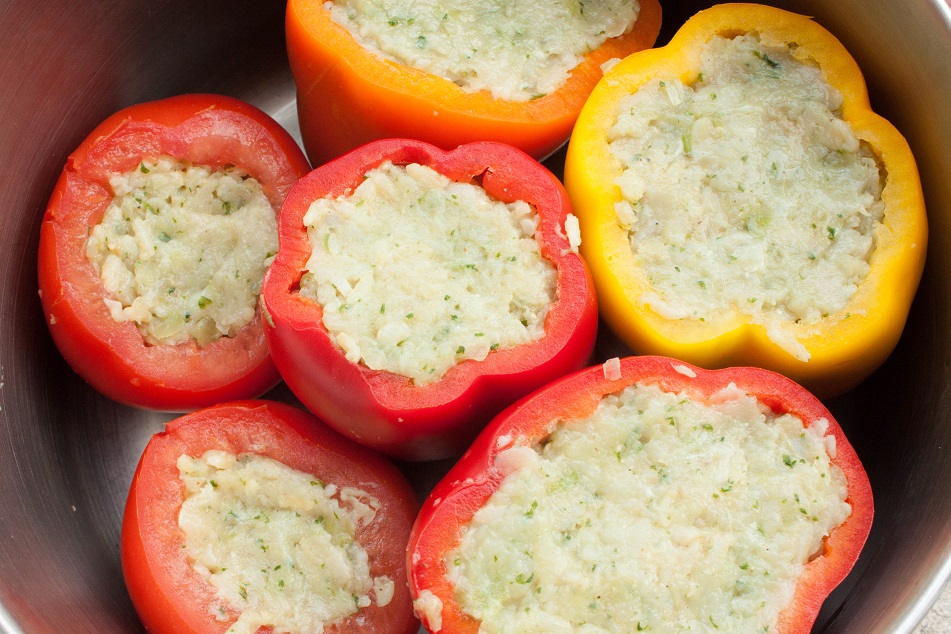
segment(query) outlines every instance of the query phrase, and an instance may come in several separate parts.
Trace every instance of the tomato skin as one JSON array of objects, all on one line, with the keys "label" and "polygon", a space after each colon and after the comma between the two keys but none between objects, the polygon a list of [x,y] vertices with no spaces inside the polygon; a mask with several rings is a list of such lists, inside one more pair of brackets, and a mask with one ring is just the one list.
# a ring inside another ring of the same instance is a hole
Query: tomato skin
[{"label": "tomato skin", "polygon": [[[515,400],[554,379],[584,366],[590,357],[597,329],[597,309],[590,275],[581,257],[570,249],[563,225],[571,208],[561,183],[537,162],[516,148],[496,143],[472,143],[448,152],[423,142],[399,139],[372,142],[313,171],[295,186],[282,209],[279,227],[280,251],[265,278],[261,296],[268,345],[286,383],[305,406],[343,434],[384,453],[408,460],[426,460],[459,455],[491,417]],[[408,378],[348,361],[323,326],[321,306],[295,292],[312,249],[302,219],[314,199],[344,195],[360,182],[364,174],[388,160],[396,164],[421,163],[458,182],[477,182],[494,198],[507,202],[522,199],[534,206],[541,220],[536,231],[542,253],[558,270],[557,298],[547,315],[542,339],[505,350],[491,351],[483,361],[464,360],[431,384],[416,385]]]},{"label": "tomato skin", "polygon": [[[551,421],[586,417],[592,414],[602,398],[635,383],[657,385],[663,390],[709,397],[732,383],[778,413],[792,413],[808,424],[823,418],[828,421],[827,435],[835,438],[836,456],[831,460],[845,475],[852,515],[826,537],[823,554],[808,562],[798,582],[791,602],[779,615],[777,631],[781,634],[808,634],[824,600],[852,569],[870,532],[873,515],[872,488],[862,465],[837,422],[825,406],[804,388],[779,374],[750,366],[709,371],[671,358],[646,356],[621,359],[619,377],[613,378],[606,366],[594,366],[562,378],[514,404],[495,418],[427,497],[414,524],[407,551],[411,590],[415,600],[424,589],[433,592],[442,602],[440,634],[477,634],[480,622],[464,612],[456,602],[452,583],[448,579],[444,555],[459,545],[462,530],[499,487],[503,477],[495,467],[495,457],[516,442],[530,446],[549,435]],[[420,615],[424,626],[435,632],[424,613]]]},{"label": "tomato skin", "polygon": [[[217,620],[208,608],[214,599],[212,587],[190,566],[182,547],[182,534],[177,522],[184,495],[175,460],[184,453],[197,457],[212,448],[236,454],[249,452],[268,457],[340,487],[357,486],[382,502],[374,521],[358,530],[357,538],[369,553],[372,576],[388,575],[396,584],[393,601],[381,608],[373,604],[347,620],[324,630],[329,634],[358,630],[383,634],[413,634],[419,627],[412,611],[406,579],[404,546],[419,504],[404,475],[383,458],[337,434],[308,413],[282,403],[254,400],[217,405],[188,414],[169,423],[165,431],[155,435],[146,447],[133,478],[123,518],[121,538],[122,568],[129,594],[147,631],[157,633],[207,634],[225,632],[231,623]],[[352,620],[361,615],[366,621],[358,628]]]},{"label": "tomato skin", "polygon": [[147,346],[134,324],[113,321],[103,301],[105,294],[100,278],[84,254],[88,229],[99,222],[112,197],[108,177],[134,169],[140,162],[166,154],[216,169],[230,163],[241,167],[260,182],[276,213],[292,185],[310,168],[295,140],[265,113],[237,99],[215,95],[184,95],[132,106],[114,114],[97,127],[69,157],[52,195],[39,232],[38,277],[41,301],[51,336],[69,365],[93,387],[110,398],[126,404],[158,410],[186,411],[223,401],[257,396],[279,382],[279,375],[270,358],[259,315],[233,338],[222,338],[200,349],[195,345]]}]

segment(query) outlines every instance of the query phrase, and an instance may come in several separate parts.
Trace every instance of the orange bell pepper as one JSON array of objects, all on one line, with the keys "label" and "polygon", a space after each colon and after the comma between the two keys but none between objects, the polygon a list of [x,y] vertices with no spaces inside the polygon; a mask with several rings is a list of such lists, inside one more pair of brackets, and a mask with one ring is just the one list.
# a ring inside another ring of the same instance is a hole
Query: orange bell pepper
[{"label": "orange bell pepper", "polygon": [[[885,361],[898,341],[923,270],[927,238],[927,221],[918,171],[909,146],[894,126],[871,110],[864,79],[856,62],[834,36],[809,18],[770,7],[751,4],[723,4],[699,13],[685,23],[667,46],[633,54],[614,67],[595,88],[579,118],[570,141],[565,165],[565,182],[581,225],[583,254],[593,271],[602,316],[621,340],[637,352],[676,357],[704,367],[755,365],[784,373],[825,398],[851,390]],[[795,44],[789,48],[796,59],[819,67],[825,80],[840,92],[844,101],[839,114],[860,141],[873,152],[884,178],[884,217],[874,234],[875,247],[870,257],[868,273],[844,307],[812,323],[783,322],[782,335],[736,310],[701,319],[663,317],[642,298],[653,288],[637,262],[628,230],[620,225],[614,206],[623,198],[615,179],[622,173],[622,165],[609,148],[607,133],[617,120],[619,102],[649,82],[677,78],[687,86],[698,80],[699,50],[714,36],[734,37],[749,33],[756,33],[763,45]],[[807,354],[795,354],[777,341],[790,334]]]},{"label": "orange bell pepper", "polygon": [[540,159],[555,151],[567,138],[588,94],[602,76],[602,63],[652,46],[660,29],[661,11],[658,0],[641,0],[638,18],[631,32],[609,40],[587,55],[562,87],[540,98],[524,102],[497,99],[485,91],[470,93],[448,80],[384,58],[362,47],[344,27],[333,21],[323,3],[318,0],[288,0],[286,17],[286,39],[290,64],[297,88],[297,104],[302,138],[311,161],[316,166],[372,140],[390,137],[414,138],[448,149],[474,141],[498,141],[513,145]]}]

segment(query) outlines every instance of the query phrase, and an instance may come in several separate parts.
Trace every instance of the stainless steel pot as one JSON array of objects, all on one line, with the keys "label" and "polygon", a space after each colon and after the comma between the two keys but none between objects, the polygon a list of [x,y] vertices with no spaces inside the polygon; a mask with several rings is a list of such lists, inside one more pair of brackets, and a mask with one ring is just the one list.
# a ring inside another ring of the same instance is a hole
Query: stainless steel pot
[{"label": "stainless steel pot", "polygon": [[[37,296],[35,255],[42,212],[66,156],[99,121],[124,105],[184,92],[222,92],[258,104],[296,134],[294,93],[283,49],[283,3],[276,0],[184,1],[102,0],[70,3],[29,0],[0,0],[0,227],[9,240],[0,250],[0,629],[4,633],[138,632],[142,630],[126,593],[119,565],[119,527],[128,486],[142,447],[170,416],[121,407],[96,394],[63,363],[47,332]],[[951,248],[951,77],[951,10],[944,0],[810,0],[775,4],[810,15],[838,35],[862,65],[877,110],[899,126],[915,150],[926,193],[932,238],[926,271],[903,338],[887,364],[855,392],[827,403],[852,440],[870,475],[876,496],[876,520],[869,542],[854,573],[828,600],[815,629],[822,632],[909,632],[925,613],[951,573]],[[667,0],[661,43],[705,2]],[[447,466],[440,465],[405,465],[423,494]],[[286,400],[293,398],[279,387],[269,396]],[[548,161],[557,172],[560,154]]]}]

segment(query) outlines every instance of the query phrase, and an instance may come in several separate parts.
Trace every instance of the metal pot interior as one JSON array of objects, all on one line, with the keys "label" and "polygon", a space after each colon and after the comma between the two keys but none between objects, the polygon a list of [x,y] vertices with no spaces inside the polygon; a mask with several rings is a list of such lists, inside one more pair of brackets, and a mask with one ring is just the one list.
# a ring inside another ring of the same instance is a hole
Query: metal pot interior
[{"label": "metal pot interior", "polygon": [[[123,407],[95,393],[66,366],[50,340],[37,296],[36,250],[40,220],[65,158],[97,123],[123,106],[183,92],[218,92],[242,98],[266,110],[293,133],[297,131],[294,89],[283,48],[283,2],[250,2],[105,0],[85,3],[44,3],[10,0],[0,5],[0,191],[0,224],[9,240],[0,252],[0,629],[4,633],[86,632],[142,632],[124,586],[119,561],[119,529],[128,486],[144,443],[172,416]],[[922,617],[951,573],[951,342],[951,251],[943,247],[951,238],[951,145],[951,10],[944,0],[808,0],[773,3],[814,17],[842,40],[863,67],[875,109],[901,128],[915,152],[926,193],[932,246],[921,285],[901,343],[886,364],[858,389],[828,403],[860,455],[871,478],[876,498],[876,518],[871,537],[852,576],[826,601],[815,632],[909,632]],[[690,14],[710,3],[666,2],[661,45]],[[449,463],[404,465],[423,496]],[[294,401],[287,388],[278,387],[267,397]],[[547,163],[557,173],[564,155],[556,153]],[[601,350],[615,345],[605,333]]]}]

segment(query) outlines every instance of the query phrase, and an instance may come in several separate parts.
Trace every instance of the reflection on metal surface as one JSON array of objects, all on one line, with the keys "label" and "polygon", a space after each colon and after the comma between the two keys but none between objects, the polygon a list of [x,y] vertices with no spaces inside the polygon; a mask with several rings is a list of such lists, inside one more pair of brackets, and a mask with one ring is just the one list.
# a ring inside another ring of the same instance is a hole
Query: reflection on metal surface
[{"label": "reflection on metal surface", "polygon": [[[121,577],[117,540],[126,491],[142,446],[170,417],[123,407],[98,396],[66,367],[48,337],[36,296],[35,250],[42,211],[67,154],[103,118],[124,105],[183,92],[223,92],[263,106],[294,132],[294,93],[283,49],[283,3],[115,0],[62,4],[9,0],[0,5],[0,50],[11,52],[0,57],[0,185],[0,224],[8,241],[0,253],[0,492],[0,631],[11,634],[64,631],[106,633],[141,632]],[[775,4],[812,16],[839,36],[862,65],[877,110],[898,124],[915,150],[927,195],[933,244],[922,285],[901,344],[886,365],[855,392],[829,403],[869,470],[876,496],[876,524],[854,575],[828,601],[815,630],[827,632],[909,632],[928,609],[951,572],[951,332],[951,251],[940,247],[951,240],[951,146],[947,143],[951,122],[951,11],[944,0],[789,0]],[[662,44],[684,19],[706,3],[667,1]],[[415,480],[425,490],[443,466],[412,466]],[[563,154],[555,153],[548,163],[557,172]]]}]

